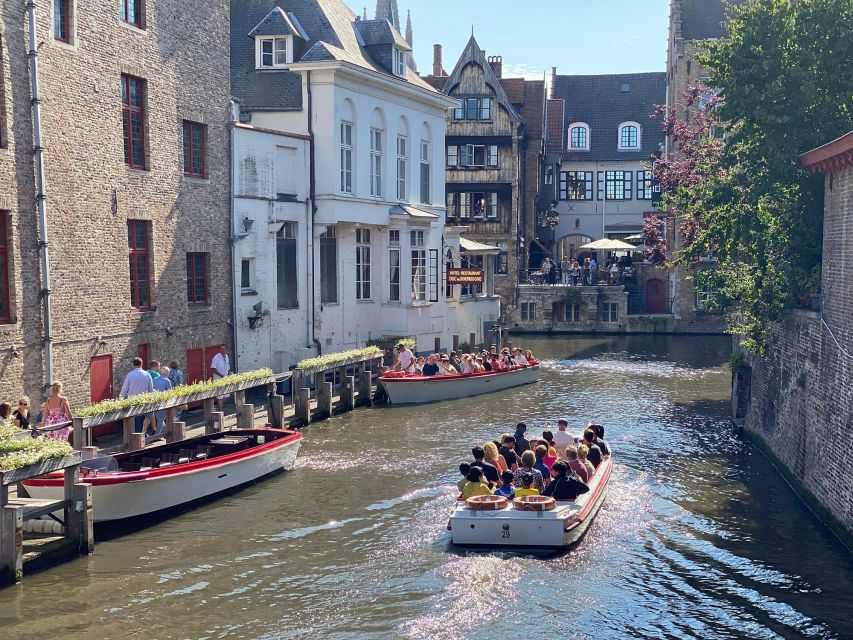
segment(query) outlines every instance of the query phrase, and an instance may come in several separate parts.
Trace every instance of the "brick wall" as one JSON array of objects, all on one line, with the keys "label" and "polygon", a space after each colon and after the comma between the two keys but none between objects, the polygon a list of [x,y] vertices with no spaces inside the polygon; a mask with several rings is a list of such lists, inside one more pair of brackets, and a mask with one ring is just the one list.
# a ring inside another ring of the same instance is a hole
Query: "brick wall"
[{"label": "brick wall", "polygon": [[[751,357],[751,395],[746,411],[745,429],[776,459],[791,478],[819,507],[827,518],[848,541],[853,543],[853,450],[849,443],[853,430],[853,359],[843,353],[821,321],[821,314],[794,310],[784,323],[766,358]],[[840,345],[853,356],[853,278],[849,269],[853,256],[853,168],[848,167],[826,177],[822,298],[823,317]]]},{"label": "brick wall", "polygon": [[[77,4],[71,45],[53,39],[49,1],[38,2],[38,40],[44,42],[40,54],[54,328],[54,377],[64,382],[73,407],[89,402],[89,360],[96,353],[113,353],[115,393],[140,344],[148,344],[151,358],[184,362],[185,349],[231,341],[231,284],[230,269],[228,105],[229,93],[229,7],[223,0],[207,3],[202,11],[189,0],[145,0],[143,30],[120,22],[115,1],[95,0]],[[14,258],[10,266],[14,279],[13,324],[0,328],[0,394],[5,400],[24,391],[39,399],[44,376],[41,351],[36,212],[31,157],[28,75],[21,3],[5,3],[0,11],[6,51],[4,55],[7,111],[13,133],[8,151],[0,151],[0,200],[9,203]],[[146,79],[146,170],[131,169],[124,163],[120,79],[122,72]],[[133,219],[151,221],[152,310],[140,313],[130,310],[127,221]],[[206,157],[208,176],[203,180],[183,176],[182,119],[207,124]],[[210,305],[194,308],[187,306],[185,254],[189,251],[209,252]],[[2,356],[12,342],[22,347],[20,359]]]}]

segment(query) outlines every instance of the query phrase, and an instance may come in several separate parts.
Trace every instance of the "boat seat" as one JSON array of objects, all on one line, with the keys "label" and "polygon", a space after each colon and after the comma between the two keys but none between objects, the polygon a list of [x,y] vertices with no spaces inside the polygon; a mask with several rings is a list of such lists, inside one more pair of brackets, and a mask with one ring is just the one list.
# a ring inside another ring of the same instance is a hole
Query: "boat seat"
[{"label": "boat seat", "polygon": [[199,460],[209,458],[212,447],[208,445],[200,445],[196,448],[196,452],[193,459]]},{"label": "boat seat", "polygon": [[157,468],[160,462],[158,458],[143,458],[141,465],[140,470],[149,470],[153,468]]},{"label": "boat seat", "polygon": [[194,457],[194,449],[180,449],[178,456],[178,463],[187,463],[191,461]]}]

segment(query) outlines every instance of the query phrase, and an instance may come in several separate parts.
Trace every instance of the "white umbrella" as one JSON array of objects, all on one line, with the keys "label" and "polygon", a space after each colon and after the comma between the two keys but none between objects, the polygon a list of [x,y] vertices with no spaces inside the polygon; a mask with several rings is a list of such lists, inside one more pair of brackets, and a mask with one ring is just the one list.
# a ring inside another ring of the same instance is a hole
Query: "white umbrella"
[{"label": "white umbrella", "polygon": [[624,241],[631,243],[637,243],[635,242],[642,243],[644,240],[644,236],[641,234],[635,234],[624,238]]},{"label": "white umbrella", "polygon": [[632,251],[636,250],[635,246],[620,240],[603,238],[581,246],[580,249],[585,250],[613,250],[611,251],[623,250]]}]

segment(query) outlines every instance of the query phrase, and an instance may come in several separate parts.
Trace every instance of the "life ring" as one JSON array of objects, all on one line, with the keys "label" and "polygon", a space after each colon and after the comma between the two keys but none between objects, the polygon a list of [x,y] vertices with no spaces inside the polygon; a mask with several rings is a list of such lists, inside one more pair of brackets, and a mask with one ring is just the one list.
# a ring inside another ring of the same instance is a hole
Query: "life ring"
[{"label": "life ring", "polygon": [[489,511],[505,509],[508,505],[508,501],[506,497],[498,495],[480,495],[476,496],[472,496],[466,500],[466,507],[471,510],[485,510]]},{"label": "life ring", "polygon": [[545,511],[554,509],[556,505],[555,499],[549,496],[535,495],[517,497],[513,501],[513,507],[518,510],[535,511]]}]

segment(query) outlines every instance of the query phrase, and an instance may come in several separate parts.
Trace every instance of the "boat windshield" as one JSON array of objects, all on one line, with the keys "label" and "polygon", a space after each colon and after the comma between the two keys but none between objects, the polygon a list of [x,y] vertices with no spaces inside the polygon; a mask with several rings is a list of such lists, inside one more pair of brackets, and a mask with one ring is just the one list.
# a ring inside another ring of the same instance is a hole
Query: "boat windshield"
[{"label": "boat windshield", "polygon": [[118,463],[112,455],[104,455],[85,460],[81,463],[81,467],[90,471],[97,471],[100,473],[111,472],[115,472],[119,470],[119,466]]}]

